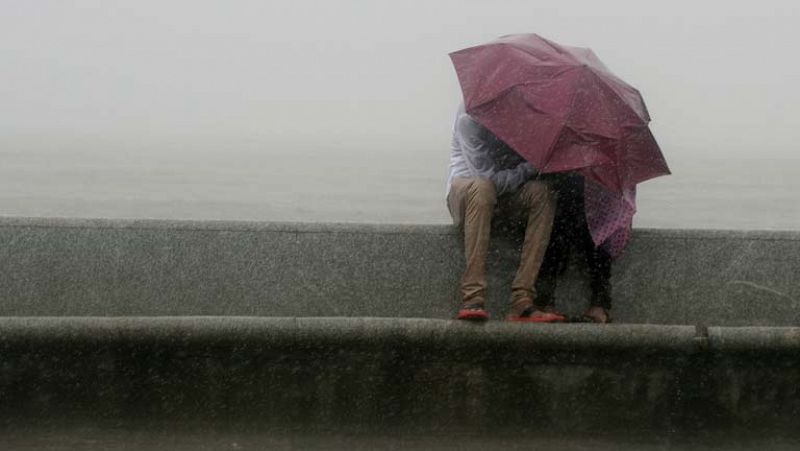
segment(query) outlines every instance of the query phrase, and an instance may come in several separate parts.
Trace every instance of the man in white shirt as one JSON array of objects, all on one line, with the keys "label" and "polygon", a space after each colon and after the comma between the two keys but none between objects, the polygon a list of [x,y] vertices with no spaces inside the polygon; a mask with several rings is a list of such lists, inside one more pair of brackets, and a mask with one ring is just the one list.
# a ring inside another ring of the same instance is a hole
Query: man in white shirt
[{"label": "man in white shirt", "polygon": [[537,309],[534,303],[535,295],[534,285],[548,245],[556,206],[556,195],[547,182],[536,179],[537,171],[512,149],[466,113],[463,103],[457,113],[454,129],[450,167],[447,188],[447,204],[455,224],[463,229],[466,266],[461,283],[462,305],[456,318],[467,320],[487,320],[488,315],[485,309],[485,295],[487,284],[485,270],[492,219],[499,199],[514,214],[521,215],[526,227],[519,268],[511,285],[512,293],[509,319],[517,321],[549,322],[566,320],[562,315]]}]

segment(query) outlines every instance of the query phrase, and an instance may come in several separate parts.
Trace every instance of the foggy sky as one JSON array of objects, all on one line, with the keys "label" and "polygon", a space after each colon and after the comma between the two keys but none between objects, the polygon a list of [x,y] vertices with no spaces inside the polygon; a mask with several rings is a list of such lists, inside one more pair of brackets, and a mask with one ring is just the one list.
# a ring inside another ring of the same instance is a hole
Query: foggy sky
[{"label": "foggy sky", "polygon": [[214,1],[180,0],[94,1],[0,0],[0,143],[6,150],[96,148],[110,151],[155,150],[160,152],[240,150],[288,152],[309,147],[447,152],[454,110],[461,93],[447,53],[510,33],[534,32],[564,44],[591,47],[615,73],[642,91],[653,118],[652,128],[669,160],[733,154],[775,158],[795,155],[797,119],[800,115],[800,70],[795,54],[800,35],[798,7],[791,1],[728,2],[557,1],[468,1],[464,0]]}]

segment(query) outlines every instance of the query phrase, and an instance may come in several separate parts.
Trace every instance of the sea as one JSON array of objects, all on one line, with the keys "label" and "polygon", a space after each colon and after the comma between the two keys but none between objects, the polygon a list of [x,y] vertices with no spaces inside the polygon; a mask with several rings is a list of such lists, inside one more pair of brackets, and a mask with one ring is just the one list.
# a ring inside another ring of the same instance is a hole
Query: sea
[{"label": "sea", "polygon": [[[446,224],[451,222],[444,201],[448,159],[447,151],[395,151],[360,149],[305,148],[301,150],[137,152],[62,150],[0,150],[0,216],[118,218],[311,222],[338,222],[422,224]],[[667,158],[673,174],[640,184],[634,226],[640,228],[769,230],[800,230],[800,157],[784,159],[703,157]]]}]

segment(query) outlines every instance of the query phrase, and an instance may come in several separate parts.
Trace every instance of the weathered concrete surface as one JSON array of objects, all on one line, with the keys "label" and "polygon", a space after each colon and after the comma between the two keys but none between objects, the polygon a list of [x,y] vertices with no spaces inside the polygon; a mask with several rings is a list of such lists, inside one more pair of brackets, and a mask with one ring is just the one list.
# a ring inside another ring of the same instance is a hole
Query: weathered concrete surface
[{"label": "weathered concrete surface", "polygon": [[[459,235],[450,226],[416,226],[218,222],[1,218],[0,223],[0,316],[147,316],[170,315],[347,316],[450,318],[457,306],[457,284],[463,267]],[[617,322],[725,326],[800,326],[800,232],[764,232],[637,230],[628,251],[614,266],[614,315]],[[495,239],[490,258],[490,310],[497,319],[505,316],[510,283],[519,253],[514,238]],[[557,293],[559,306],[574,315],[584,310],[588,289],[574,267]]]},{"label": "weathered concrete surface", "polygon": [[[165,419],[176,421],[212,421],[219,425],[254,422],[264,427],[292,427],[312,430],[456,432],[509,431],[516,435],[547,431],[552,433],[658,431],[665,432],[732,429],[792,431],[800,418],[800,398],[797,383],[800,372],[800,341],[795,339],[767,353],[718,352],[713,341],[702,340],[695,327],[623,325],[526,325],[497,322],[480,325],[435,319],[177,317],[171,318],[0,318],[0,352],[3,356],[0,380],[0,421],[35,418],[38,423],[65,418],[130,422]],[[798,336],[798,329],[786,329],[784,335]]]},{"label": "weathered concrete surface", "polygon": [[308,225],[142,221],[6,220],[0,226],[0,315],[99,315],[103,316],[160,315],[357,316],[450,317],[459,261],[454,255],[458,244],[448,229],[437,227],[321,226]]},{"label": "weathered concrete surface", "polygon": [[[615,308],[616,325],[523,325],[494,321],[480,326],[449,321],[457,304],[457,286],[462,267],[459,236],[452,227],[85,220],[3,218],[0,227],[0,420],[29,424],[61,423],[65,418],[133,424],[143,420],[195,421],[234,426],[249,422],[298,430],[409,431],[456,434],[462,431],[505,431],[511,434],[637,431],[673,434],[700,429],[789,434],[800,421],[800,333],[796,327],[800,313],[800,233],[640,230],[614,270]],[[491,311],[502,319],[518,252],[514,237],[496,238],[490,257]],[[575,267],[558,292],[560,305],[572,314],[583,310],[587,291]]]},{"label": "weathered concrete surface", "polygon": [[[533,352],[542,350],[602,352],[611,351],[627,351],[641,354],[664,353],[690,354],[713,348],[702,340],[694,326],[618,325],[597,327],[589,324],[560,325],[552,324],[533,325],[507,322],[491,322],[478,324],[459,321],[431,319],[369,318],[247,317],[181,317],[0,317],[0,342],[5,343],[28,343],[36,340],[81,343],[85,342],[104,343],[119,341],[159,341],[179,343],[197,341],[257,341],[275,343],[328,343],[341,345],[355,343],[361,346],[395,340],[400,340],[424,349],[435,348],[483,348],[497,346],[519,347]],[[800,349],[800,339],[785,343],[786,352]],[[798,334],[800,329],[783,328],[787,333]],[[774,328],[765,328],[770,333]]]}]

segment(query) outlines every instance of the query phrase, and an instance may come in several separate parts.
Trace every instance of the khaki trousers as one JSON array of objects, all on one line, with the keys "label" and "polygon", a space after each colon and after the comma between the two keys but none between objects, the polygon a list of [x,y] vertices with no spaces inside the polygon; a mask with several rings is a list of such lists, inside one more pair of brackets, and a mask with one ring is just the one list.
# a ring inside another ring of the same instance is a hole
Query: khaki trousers
[{"label": "khaki trousers", "polygon": [[[462,302],[469,305],[484,303],[487,284],[486,277],[486,261],[488,252],[492,219],[498,206],[498,200],[494,183],[487,178],[463,178],[455,177],[452,182],[447,198],[448,207],[455,224],[463,230],[466,265],[461,284]],[[511,308],[513,314],[518,314],[533,304],[535,297],[534,285],[549,242],[557,200],[556,195],[547,182],[536,180],[525,183],[518,191],[503,197],[500,212],[511,216],[519,215],[520,219],[526,220],[525,236],[521,252],[520,263],[511,287],[512,291]]]}]

